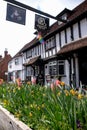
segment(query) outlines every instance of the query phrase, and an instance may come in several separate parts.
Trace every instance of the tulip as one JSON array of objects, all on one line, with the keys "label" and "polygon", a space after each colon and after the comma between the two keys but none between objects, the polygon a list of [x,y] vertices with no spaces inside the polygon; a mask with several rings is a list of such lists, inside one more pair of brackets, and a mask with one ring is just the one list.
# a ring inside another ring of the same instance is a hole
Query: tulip
[{"label": "tulip", "polygon": [[0,79],[0,85],[4,84],[3,83],[3,79]]},{"label": "tulip", "polygon": [[55,82],[56,87],[57,86],[61,85],[61,81],[59,81],[58,78]]}]

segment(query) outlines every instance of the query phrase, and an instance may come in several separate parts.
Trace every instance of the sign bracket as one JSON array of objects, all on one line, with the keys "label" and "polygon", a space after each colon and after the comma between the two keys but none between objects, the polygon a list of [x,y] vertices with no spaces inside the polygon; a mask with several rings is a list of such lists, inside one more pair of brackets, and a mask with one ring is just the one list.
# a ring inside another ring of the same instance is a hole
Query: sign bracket
[{"label": "sign bracket", "polygon": [[34,8],[24,4],[14,0],[3,0],[9,2],[16,5],[24,8],[34,12],[38,13],[42,15],[44,15],[48,17],[56,20],[59,21],[66,23],[67,21],[68,20],[64,20],[60,18],[57,18],[49,14],[42,11],[38,10]]}]

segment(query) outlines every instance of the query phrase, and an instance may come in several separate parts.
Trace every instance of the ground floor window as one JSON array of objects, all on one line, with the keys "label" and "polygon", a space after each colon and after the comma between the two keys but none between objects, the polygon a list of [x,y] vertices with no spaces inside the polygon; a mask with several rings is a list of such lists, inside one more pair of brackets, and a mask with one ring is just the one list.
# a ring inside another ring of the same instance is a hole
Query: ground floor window
[{"label": "ground floor window", "polygon": [[18,72],[17,70],[15,74],[17,75],[14,77],[19,78],[20,78],[21,74],[21,71],[19,69]]},{"label": "ground floor window", "polygon": [[49,74],[52,75],[57,75],[57,61],[51,61],[53,62],[49,62]]},{"label": "ground floor window", "polygon": [[8,73],[8,81],[13,81],[13,73],[11,72],[12,73]]},{"label": "ground floor window", "polygon": [[57,61],[49,62],[49,74],[52,75],[62,76],[65,75],[65,61],[63,60],[59,60]]},{"label": "ground floor window", "polygon": [[32,67],[30,66],[26,68],[26,75],[27,77],[33,75],[34,75],[34,71]]},{"label": "ground floor window", "polygon": [[57,65],[52,65],[54,66],[49,66],[49,71],[50,75],[57,75]]},{"label": "ground floor window", "polygon": [[61,76],[65,75],[65,61],[63,60],[59,60],[58,63],[58,75]]}]

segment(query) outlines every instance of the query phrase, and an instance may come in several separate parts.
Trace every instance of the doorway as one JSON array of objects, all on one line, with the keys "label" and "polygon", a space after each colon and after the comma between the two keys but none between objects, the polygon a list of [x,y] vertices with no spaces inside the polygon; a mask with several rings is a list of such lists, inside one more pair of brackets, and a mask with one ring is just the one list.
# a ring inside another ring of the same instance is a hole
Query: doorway
[{"label": "doorway", "polygon": [[79,56],[79,78],[81,82],[83,85],[87,85],[87,56],[86,52],[82,52],[84,53],[80,53]]}]

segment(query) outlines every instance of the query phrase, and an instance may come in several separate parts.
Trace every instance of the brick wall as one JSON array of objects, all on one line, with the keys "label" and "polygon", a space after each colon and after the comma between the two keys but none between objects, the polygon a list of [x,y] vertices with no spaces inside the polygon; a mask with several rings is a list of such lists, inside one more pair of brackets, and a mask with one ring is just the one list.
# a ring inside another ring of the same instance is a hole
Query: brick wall
[{"label": "brick wall", "polygon": [[8,63],[11,59],[11,56],[6,52],[8,51],[5,51],[4,58],[1,57],[0,60],[0,78],[1,78],[5,81],[7,81],[7,75],[5,75],[5,72],[9,71],[8,70]]}]

